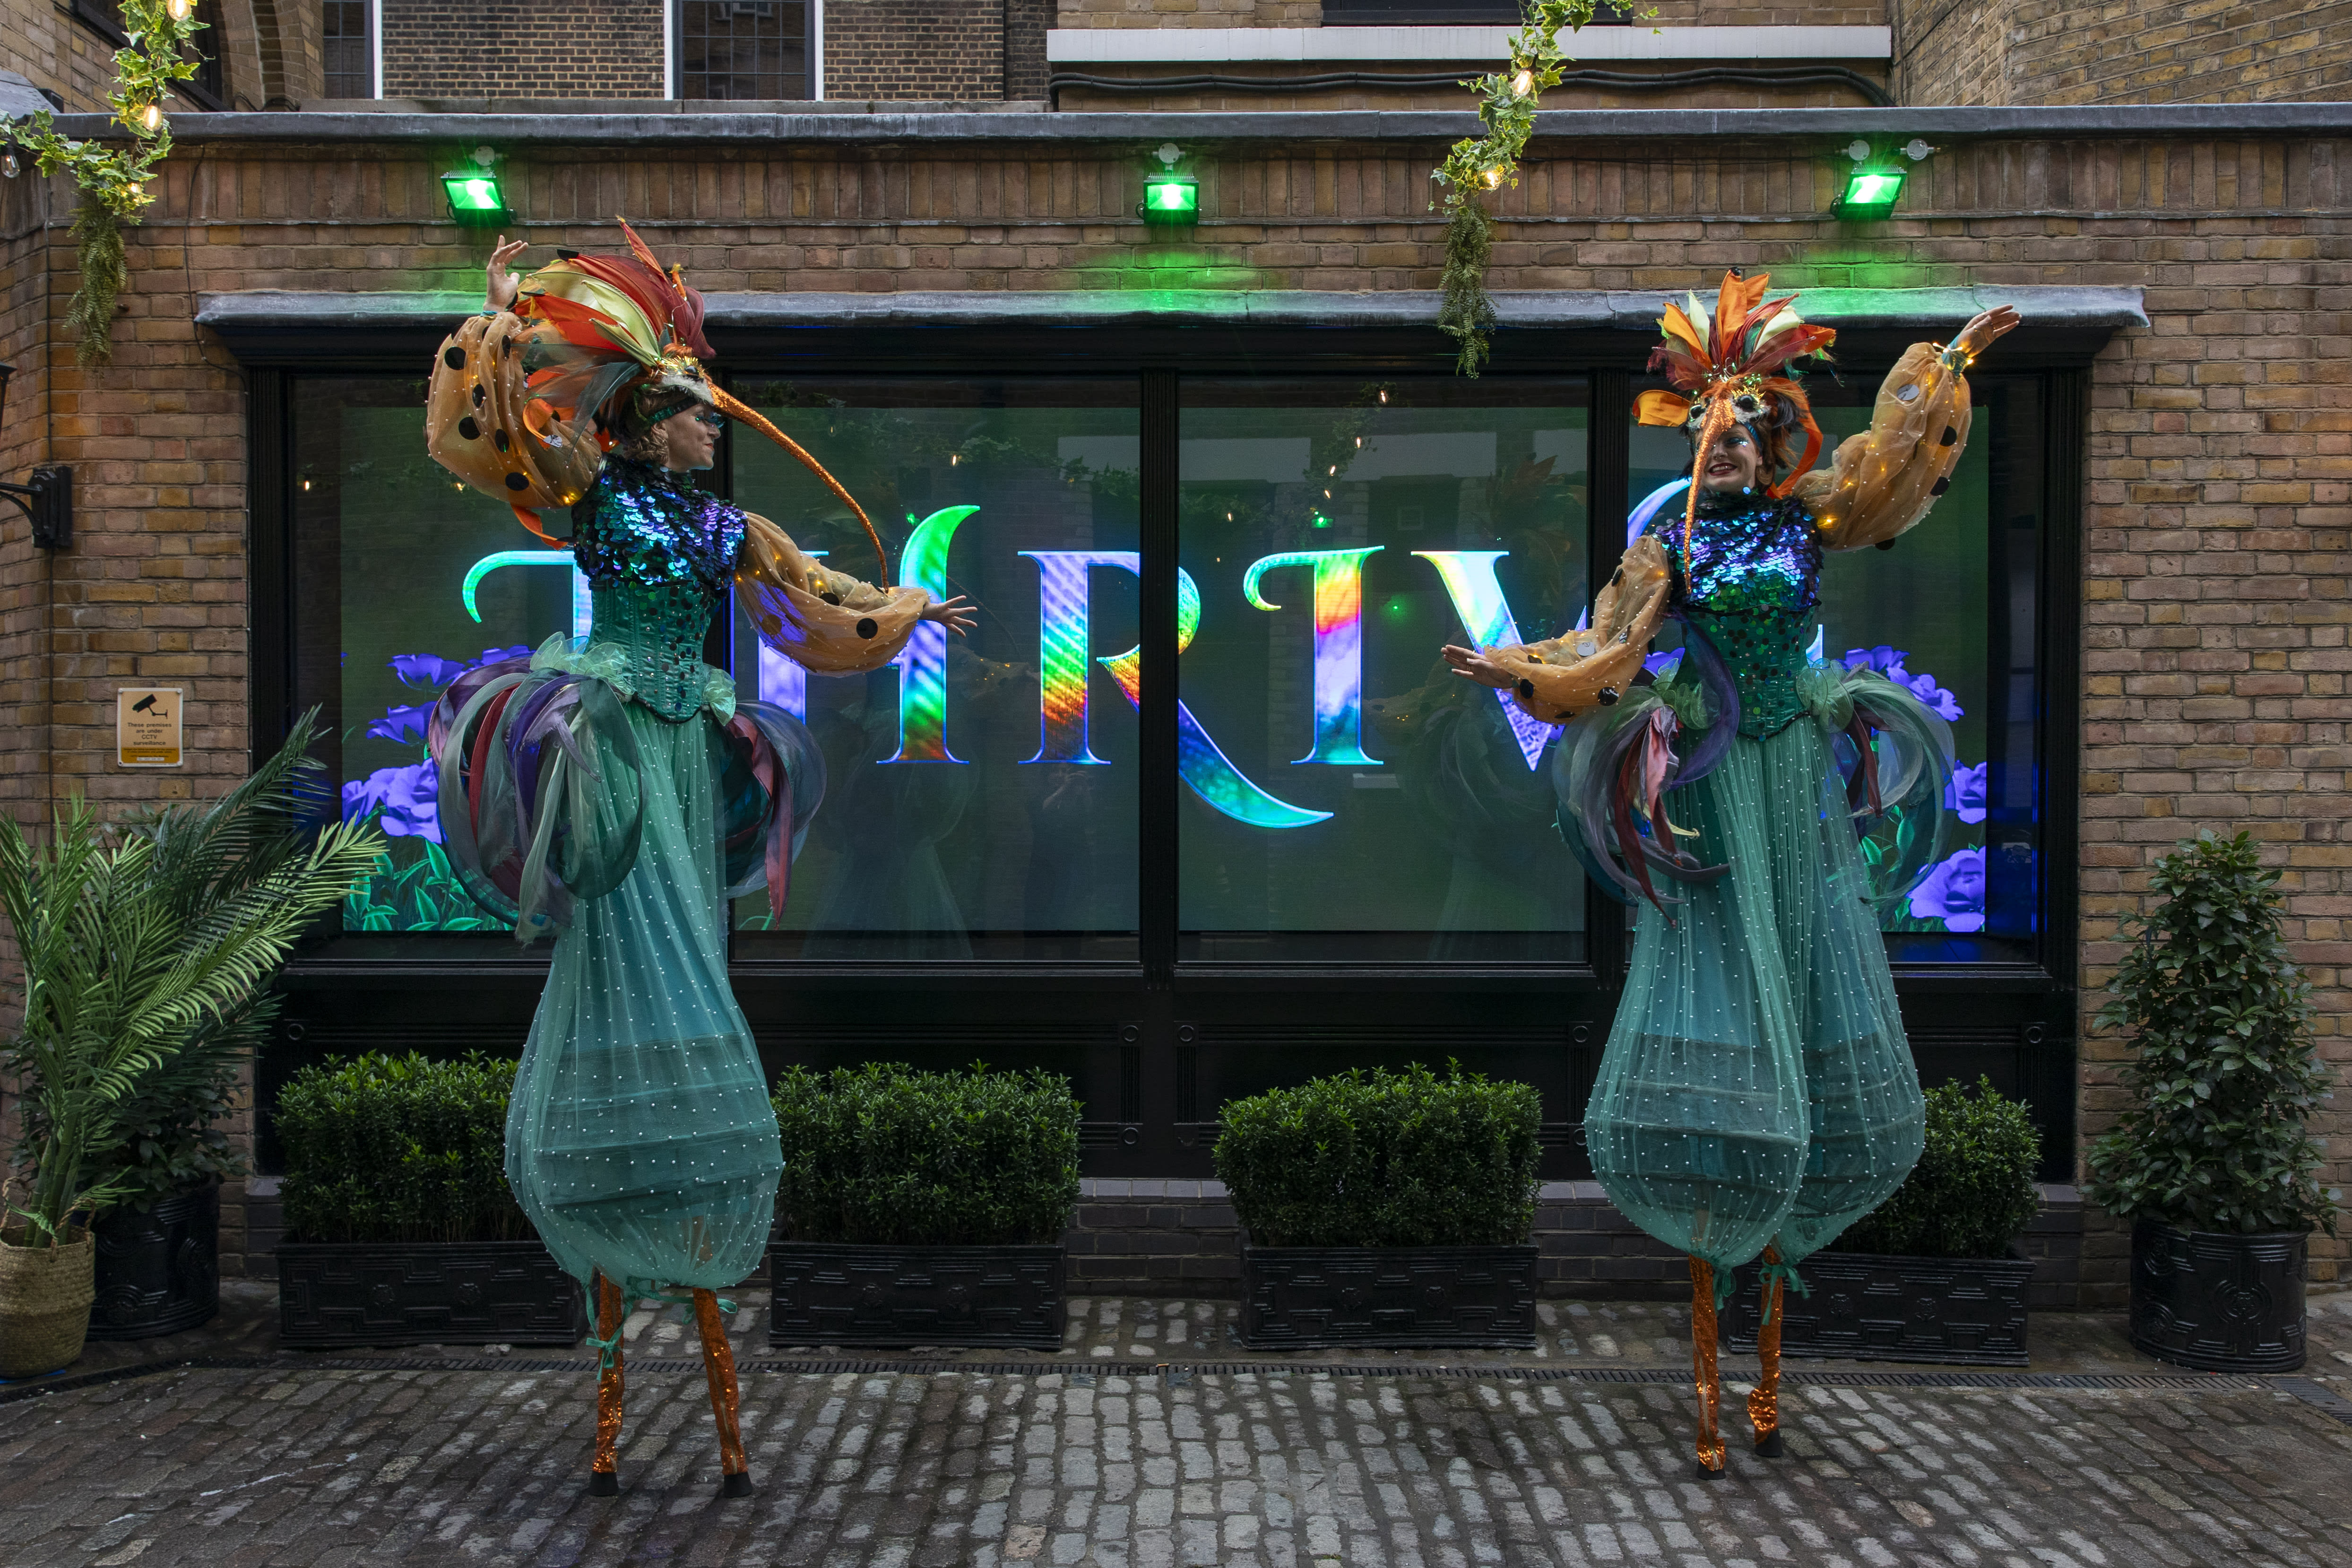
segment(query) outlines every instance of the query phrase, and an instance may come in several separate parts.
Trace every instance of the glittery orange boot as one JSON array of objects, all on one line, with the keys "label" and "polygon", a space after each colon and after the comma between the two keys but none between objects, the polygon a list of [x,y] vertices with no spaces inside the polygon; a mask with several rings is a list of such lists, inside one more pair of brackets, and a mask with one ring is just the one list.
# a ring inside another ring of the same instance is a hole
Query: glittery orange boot
[{"label": "glittery orange boot", "polygon": [[1761,1366],[1758,1382],[1748,1395],[1748,1409],[1755,1435],[1754,1450],[1759,1457],[1771,1458],[1782,1457],[1784,1450],[1778,1408],[1782,1312],[1784,1306],[1784,1282],[1774,1268],[1780,1262],[1776,1249],[1768,1247],[1762,1257],[1766,1266],[1761,1281],[1762,1310],[1757,1347]]},{"label": "glittery orange boot", "polygon": [[701,1340],[709,1396],[719,1431],[722,1468],[721,1497],[750,1497],[753,1491],[740,1431],[738,1383],[731,1351],[714,1291],[698,1288],[691,1292],[696,1319]]},{"label": "glittery orange boot", "polygon": [[609,1348],[609,1361],[601,1373],[598,1385],[596,1434],[592,1468],[590,1492],[592,1496],[617,1496],[616,1452],[623,1415],[624,1375],[618,1338],[625,1315],[620,1287],[599,1274],[595,1279],[596,1339]]},{"label": "glittery orange boot", "polygon": [[1720,1479],[1724,1474],[1725,1451],[1718,1434],[1720,1387],[1717,1365],[1717,1333],[1713,1272],[1710,1265],[1695,1256],[1688,1258],[1693,1284],[1693,1331],[1694,1375],[1697,1396],[1696,1474],[1701,1480]]}]

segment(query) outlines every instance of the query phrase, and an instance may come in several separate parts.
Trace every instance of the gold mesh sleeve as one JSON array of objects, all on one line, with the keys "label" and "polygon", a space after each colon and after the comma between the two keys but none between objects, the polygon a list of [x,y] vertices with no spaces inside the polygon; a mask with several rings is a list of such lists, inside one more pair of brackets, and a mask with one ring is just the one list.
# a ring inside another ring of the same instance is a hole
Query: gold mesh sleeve
[{"label": "gold mesh sleeve", "polygon": [[906,643],[930,601],[928,593],[913,586],[882,590],[807,556],[775,523],[755,514],[746,514],[747,532],[735,574],[737,596],[765,644],[821,675],[868,671],[887,663]]},{"label": "gold mesh sleeve", "polygon": [[1944,363],[1940,346],[1923,342],[1908,349],[1879,389],[1870,428],[1839,444],[1829,469],[1811,471],[1795,481],[1794,493],[1811,510],[1823,549],[1842,552],[1890,542],[1915,525],[1946,488],[1966,444],[1972,407],[1965,375]]},{"label": "gold mesh sleeve", "polygon": [[526,384],[522,350],[533,335],[554,328],[502,312],[496,316],[471,315],[444,342],[436,358],[428,395],[426,433],[429,454],[467,485],[529,512],[567,509],[587,492],[603,463],[603,449],[592,435],[556,417],[545,403],[533,400]]},{"label": "gold mesh sleeve", "polygon": [[1619,567],[1596,601],[1590,628],[1538,643],[1493,649],[1486,656],[1511,674],[1513,697],[1520,708],[1545,723],[1560,723],[1594,706],[1613,703],[1638,674],[1667,605],[1672,580],[1663,548],[1654,538],[1643,537],[1628,549]]}]

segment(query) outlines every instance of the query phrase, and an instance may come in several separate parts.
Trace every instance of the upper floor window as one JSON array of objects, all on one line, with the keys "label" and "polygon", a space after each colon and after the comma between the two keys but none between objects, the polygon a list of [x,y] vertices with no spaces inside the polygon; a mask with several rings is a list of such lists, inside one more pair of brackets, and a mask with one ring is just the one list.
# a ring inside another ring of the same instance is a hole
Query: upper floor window
[{"label": "upper floor window", "polygon": [[369,0],[322,0],[323,96],[328,99],[367,99],[375,95]]},{"label": "upper floor window", "polygon": [[812,99],[815,90],[808,0],[676,0],[674,16],[677,96],[688,100],[785,100]]},{"label": "upper floor window", "polygon": [[[196,0],[194,18],[205,26],[192,38],[192,51],[198,57],[198,68],[194,78],[178,84],[174,91],[202,110],[226,110],[227,89],[223,66],[222,15],[219,0]],[[74,16],[119,48],[130,47],[119,0],[70,0]]]}]

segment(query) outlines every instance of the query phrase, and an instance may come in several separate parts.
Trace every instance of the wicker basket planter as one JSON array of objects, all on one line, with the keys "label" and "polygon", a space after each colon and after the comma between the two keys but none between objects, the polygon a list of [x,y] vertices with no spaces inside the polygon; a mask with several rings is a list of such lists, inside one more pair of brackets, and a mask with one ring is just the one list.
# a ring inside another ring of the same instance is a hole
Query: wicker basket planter
[{"label": "wicker basket planter", "polygon": [[1064,1338],[1066,1249],[1061,1245],[951,1246],[877,1246],[775,1242],[769,1251],[772,1297],[769,1339],[773,1345],[827,1345],[997,1347],[1059,1351]]},{"label": "wicker basket planter", "polygon": [[1240,1317],[1241,1342],[1254,1349],[1370,1347],[1532,1347],[1536,1342],[1536,1247],[1530,1246],[1392,1247],[1273,1247],[1246,1246],[1242,1248],[1244,1295]]},{"label": "wicker basket planter", "polygon": [[[1781,1350],[1784,1356],[1992,1366],[2028,1365],[2026,1288],[2034,1266],[2028,1258],[1939,1258],[1823,1252],[1806,1259],[1798,1269],[1811,1294],[1784,1291]],[[1761,1316],[1756,1265],[1740,1268],[1737,1290],[1722,1314],[1730,1349],[1755,1350]]]},{"label": "wicker basket planter", "polygon": [[279,1274],[280,1343],[289,1347],[313,1349],[435,1343],[577,1344],[588,1331],[583,1292],[540,1241],[281,1244],[276,1254]]},{"label": "wicker basket planter", "polygon": [[92,1229],[97,1249],[95,1270],[96,1299],[89,1318],[89,1338],[103,1341],[137,1340],[180,1332],[210,1321],[219,1306],[218,1250],[219,1183],[215,1181],[157,1203],[144,1214],[125,1204],[103,1213]]},{"label": "wicker basket planter", "polygon": [[2307,1233],[2291,1232],[2248,1235],[2195,1232],[2145,1221],[2134,1228],[2129,1298],[2129,1336],[2134,1346],[2166,1362],[2212,1372],[2279,1373],[2295,1371],[2305,1363],[2305,1281]]},{"label": "wicker basket planter", "polygon": [[44,1375],[70,1364],[80,1356],[85,1343],[94,1290],[95,1245],[87,1233],[62,1246],[22,1245],[28,1238],[18,1229],[0,1237],[0,1377],[15,1379]]}]

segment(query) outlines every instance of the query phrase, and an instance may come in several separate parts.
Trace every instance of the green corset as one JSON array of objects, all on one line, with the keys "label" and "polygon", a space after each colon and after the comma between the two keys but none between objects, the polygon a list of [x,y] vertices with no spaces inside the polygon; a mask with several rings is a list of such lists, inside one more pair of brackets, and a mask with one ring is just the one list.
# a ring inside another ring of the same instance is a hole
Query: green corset
[{"label": "green corset", "polygon": [[701,662],[702,646],[715,609],[713,595],[693,581],[651,586],[620,581],[593,584],[593,623],[586,647],[575,657],[580,672],[597,676],[671,721],[683,721],[713,700],[713,680],[732,699],[726,676]]}]

